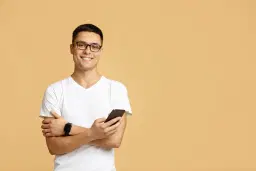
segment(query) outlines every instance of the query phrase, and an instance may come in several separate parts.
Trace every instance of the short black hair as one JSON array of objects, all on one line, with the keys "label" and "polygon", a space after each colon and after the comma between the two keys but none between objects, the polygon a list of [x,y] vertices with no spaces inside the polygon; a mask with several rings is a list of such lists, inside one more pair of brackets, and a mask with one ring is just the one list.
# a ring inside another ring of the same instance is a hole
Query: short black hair
[{"label": "short black hair", "polygon": [[91,32],[95,33],[99,35],[101,39],[101,43],[103,44],[103,34],[101,30],[101,29],[96,26],[92,24],[81,24],[83,25],[79,25],[73,32],[72,37],[72,43],[73,43],[79,32],[83,32],[83,31],[87,32]]}]

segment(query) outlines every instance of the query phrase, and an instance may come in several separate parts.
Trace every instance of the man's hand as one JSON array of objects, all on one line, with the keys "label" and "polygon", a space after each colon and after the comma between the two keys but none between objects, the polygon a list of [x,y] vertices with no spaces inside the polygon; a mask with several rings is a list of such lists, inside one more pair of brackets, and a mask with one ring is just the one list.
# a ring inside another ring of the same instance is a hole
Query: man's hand
[{"label": "man's hand", "polygon": [[121,121],[120,119],[120,124],[117,129],[116,132],[106,138],[102,139],[99,139],[89,142],[90,145],[93,145],[99,147],[106,148],[104,149],[118,148],[122,145],[121,144],[125,130],[126,126],[126,115],[123,115]]},{"label": "man's hand", "polygon": [[50,113],[55,117],[53,118],[45,118],[42,122],[42,126],[41,126],[43,134],[43,135],[47,137],[60,136],[64,135],[64,127],[67,122],[65,121],[63,117],[59,116],[57,113],[53,112]]},{"label": "man's hand", "polygon": [[105,123],[104,124],[105,118],[102,118],[95,120],[93,124],[90,129],[90,133],[91,137],[95,140],[98,139],[102,139],[108,137],[110,135],[111,135],[116,132],[118,127],[120,124],[121,117],[117,117]]}]

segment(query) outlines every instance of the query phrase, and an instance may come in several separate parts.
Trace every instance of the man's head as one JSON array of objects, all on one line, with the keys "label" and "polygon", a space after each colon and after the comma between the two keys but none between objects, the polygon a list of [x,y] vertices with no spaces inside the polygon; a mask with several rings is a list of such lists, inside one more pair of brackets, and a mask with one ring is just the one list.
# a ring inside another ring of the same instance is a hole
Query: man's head
[{"label": "man's head", "polygon": [[73,54],[73,58],[75,65],[75,69],[78,70],[82,71],[91,70],[96,68],[102,51],[103,38],[103,34],[101,30],[96,26],[92,24],[84,24],[79,26],[73,31],[72,40],[72,44],[70,45],[70,49],[72,56]]}]

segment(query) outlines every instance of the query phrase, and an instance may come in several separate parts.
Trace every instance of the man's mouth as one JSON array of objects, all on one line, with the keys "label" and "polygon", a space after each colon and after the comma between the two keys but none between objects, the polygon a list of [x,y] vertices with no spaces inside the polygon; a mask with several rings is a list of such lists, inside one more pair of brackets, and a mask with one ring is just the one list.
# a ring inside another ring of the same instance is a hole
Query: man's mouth
[{"label": "man's mouth", "polygon": [[90,61],[94,58],[86,57],[81,57],[82,59],[88,61]]}]

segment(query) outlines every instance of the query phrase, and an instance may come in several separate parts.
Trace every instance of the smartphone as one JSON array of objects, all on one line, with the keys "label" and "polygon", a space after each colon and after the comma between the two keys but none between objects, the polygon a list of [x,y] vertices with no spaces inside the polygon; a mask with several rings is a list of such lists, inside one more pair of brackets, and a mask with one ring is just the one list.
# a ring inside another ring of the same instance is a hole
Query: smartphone
[{"label": "smartphone", "polygon": [[109,115],[108,116],[106,120],[104,121],[105,123],[117,117],[122,117],[125,112],[125,110],[119,109],[113,109]]}]

